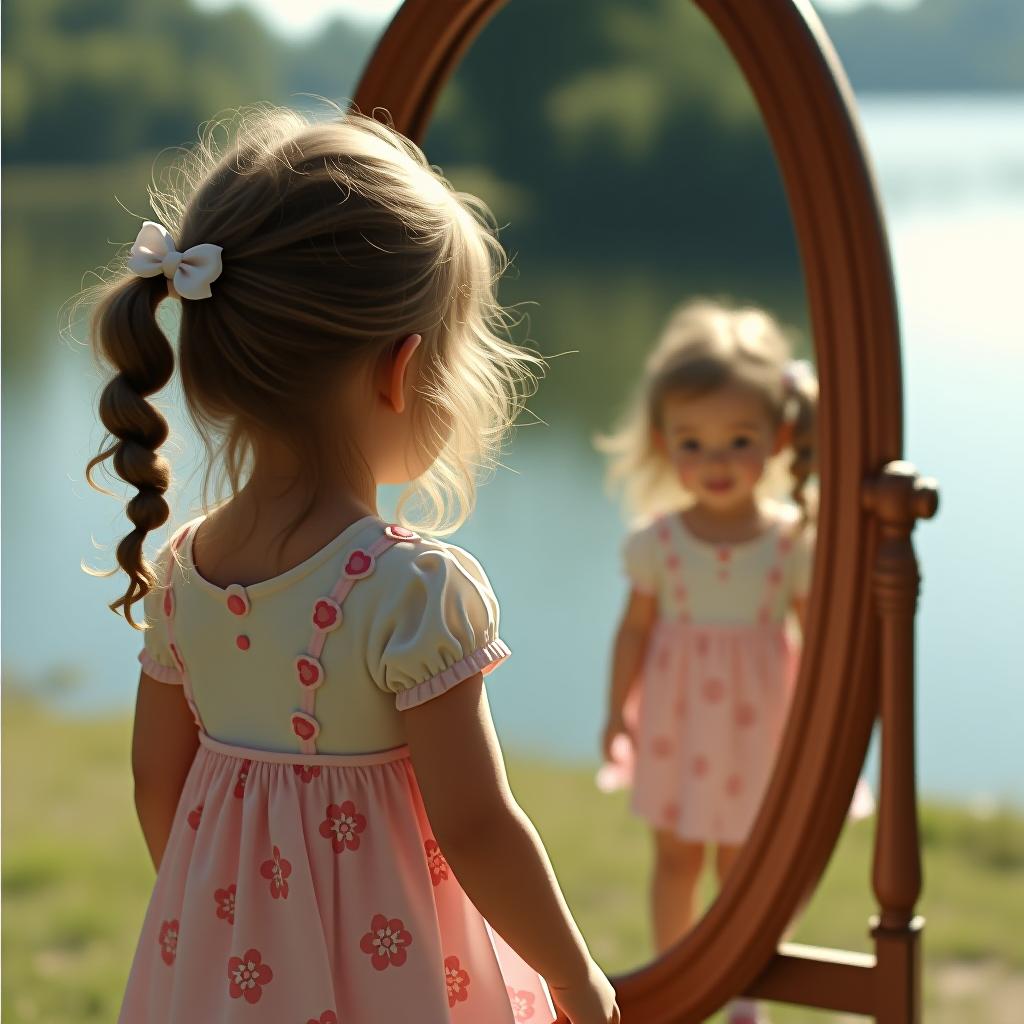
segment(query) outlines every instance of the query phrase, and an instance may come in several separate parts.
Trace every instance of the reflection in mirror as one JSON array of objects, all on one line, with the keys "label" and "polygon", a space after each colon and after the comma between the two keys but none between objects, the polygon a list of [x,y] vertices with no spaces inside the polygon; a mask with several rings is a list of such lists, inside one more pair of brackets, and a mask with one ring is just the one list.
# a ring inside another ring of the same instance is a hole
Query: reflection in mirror
[{"label": "reflection in mirror", "polygon": [[714,873],[720,883],[729,871],[756,817],[785,725],[799,659],[799,632],[809,588],[814,533],[807,502],[807,482],[812,469],[817,384],[810,363],[793,360],[781,329],[765,311],[701,301],[686,304],[673,313],[649,359],[632,409],[618,432],[599,441],[611,458],[610,480],[623,487],[635,524],[623,547],[630,593],[616,633],[600,782],[605,789],[631,786],[631,809],[651,831],[655,853],[651,903],[655,947],[660,953],[673,945],[692,925],[698,878],[708,850],[714,849]]},{"label": "reflection in mirror", "polygon": [[[488,199],[514,262],[500,295],[522,315],[518,331],[549,356],[550,370],[531,408],[541,421],[524,424],[505,460],[509,469],[481,491],[478,511],[459,539],[483,561],[502,598],[504,634],[517,654],[489,689],[518,796],[540,829],[596,958],[611,972],[640,965],[687,930],[715,892],[758,811],[790,701],[814,538],[814,373],[794,234],[772,154],[747,85],[712,29],[693,6],[667,0],[544,3],[517,0],[495,16],[469,51],[443,94],[424,145],[456,185]],[[627,512],[604,491],[609,457]],[[603,736],[608,757],[595,787]],[[530,75],[515,70],[528,53]]]}]

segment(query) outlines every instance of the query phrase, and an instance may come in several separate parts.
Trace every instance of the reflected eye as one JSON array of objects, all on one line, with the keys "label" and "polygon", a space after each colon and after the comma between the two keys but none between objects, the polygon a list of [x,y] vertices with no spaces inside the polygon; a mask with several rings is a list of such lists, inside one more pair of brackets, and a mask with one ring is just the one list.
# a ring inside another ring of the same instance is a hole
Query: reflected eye
[{"label": "reflected eye", "polygon": [[700,442],[695,439],[685,439],[678,444],[681,451],[689,453],[695,453],[700,451]]},{"label": "reflected eye", "polygon": [[744,450],[750,447],[753,443],[752,439],[749,436],[741,435],[734,438],[732,442],[732,448],[735,450]]}]

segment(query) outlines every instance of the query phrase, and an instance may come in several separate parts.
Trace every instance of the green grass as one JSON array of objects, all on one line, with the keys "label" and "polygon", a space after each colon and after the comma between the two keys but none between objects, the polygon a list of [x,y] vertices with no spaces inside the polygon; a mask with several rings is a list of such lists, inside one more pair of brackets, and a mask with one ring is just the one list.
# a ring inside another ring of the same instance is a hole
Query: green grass
[{"label": "green grass", "polygon": [[[114,1020],[153,875],[133,813],[128,772],[129,724],[127,718],[69,719],[25,698],[10,696],[4,700],[3,789],[3,1015],[8,1024],[81,1024]],[[1006,810],[981,817],[952,806],[929,804],[922,809],[922,833],[925,844],[926,890],[921,909],[927,918],[925,980],[928,1024],[1001,1024],[1015,1019],[1024,998],[1024,884],[1024,817]],[[543,835],[570,902],[598,959],[610,971],[636,966],[650,953],[645,889],[650,860],[647,835],[628,814],[623,796],[601,796],[593,787],[591,769],[511,759],[512,787]],[[873,909],[869,882],[872,821],[848,826],[824,879],[795,934],[797,941],[868,950],[867,919]],[[794,1024],[831,1019],[814,1011],[777,1007],[771,1017],[778,1024]]]}]

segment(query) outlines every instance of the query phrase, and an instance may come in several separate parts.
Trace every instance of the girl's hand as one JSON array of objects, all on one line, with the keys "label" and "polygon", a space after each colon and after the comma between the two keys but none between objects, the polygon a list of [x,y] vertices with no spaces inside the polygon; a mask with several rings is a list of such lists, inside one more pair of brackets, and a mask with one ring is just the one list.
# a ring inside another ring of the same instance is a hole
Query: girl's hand
[{"label": "girl's hand", "polygon": [[552,996],[560,1012],[567,1016],[571,1024],[619,1024],[620,1014],[613,987],[596,963],[592,961],[587,976],[579,983],[565,986],[549,985]]},{"label": "girl's hand", "polygon": [[621,713],[609,718],[604,730],[602,742],[602,749],[604,760],[611,763],[615,761],[613,754],[614,741],[616,737],[624,734],[630,737],[630,732]]},{"label": "girl's hand", "polygon": [[478,673],[441,695],[401,713],[419,787],[435,838],[461,886],[479,912],[528,965],[545,978],[573,1024],[617,1024],[619,1018],[613,990],[593,960],[565,902],[548,857],[534,828],[510,792],[481,677]]},{"label": "girl's hand", "polygon": [[608,701],[608,719],[603,736],[602,747],[605,760],[612,764],[615,760],[612,755],[614,742],[617,736],[623,734],[632,739],[631,732],[623,718],[623,708],[627,705],[631,691],[640,680],[652,632],[658,616],[658,597],[632,589],[616,637],[613,656],[612,680]]}]

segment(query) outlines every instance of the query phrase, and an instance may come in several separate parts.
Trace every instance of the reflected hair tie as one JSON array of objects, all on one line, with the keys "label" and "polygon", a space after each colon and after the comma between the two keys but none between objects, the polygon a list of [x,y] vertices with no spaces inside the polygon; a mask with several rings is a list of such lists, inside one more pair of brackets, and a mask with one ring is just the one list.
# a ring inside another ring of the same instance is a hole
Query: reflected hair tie
[{"label": "reflected hair tie", "polygon": [[168,279],[168,291],[170,295],[184,299],[197,300],[212,297],[211,285],[222,273],[221,246],[205,243],[191,247],[183,252],[177,251],[174,241],[167,229],[155,222],[145,221],[132,246],[127,265],[131,273],[147,279],[162,274]]},{"label": "reflected hair tie", "polygon": [[783,371],[783,381],[787,392],[796,394],[805,383],[817,384],[817,377],[815,369],[812,363],[804,358],[788,361]]}]

